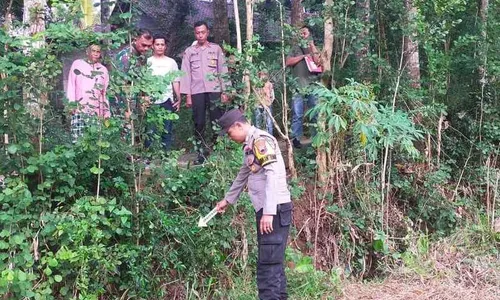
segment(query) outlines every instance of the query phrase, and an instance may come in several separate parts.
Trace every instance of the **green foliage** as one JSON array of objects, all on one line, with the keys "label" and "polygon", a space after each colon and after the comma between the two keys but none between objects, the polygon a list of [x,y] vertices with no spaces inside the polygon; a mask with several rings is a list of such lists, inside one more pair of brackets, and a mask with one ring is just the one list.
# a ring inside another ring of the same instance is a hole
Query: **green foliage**
[{"label": "green foliage", "polygon": [[[67,114],[56,107],[62,93],[60,82],[63,56],[100,41],[108,52],[130,43],[133,21],[139,16],[135,6],[114,16],[124,28],[103,34],[79,29],[80,4],[74,1],[51,1],[51,7],[58,10],[44,33],[31,37],[15,37],[0,29],[0,109],[0,136],[9,136],[9,141],[0,143],[0,295],[9,299],[86,299],[117,298],[164,299],[180,289],[186,298],[208,298],[253,299],[256,295],[254,276],[255,254],[253,217],[252,206],[246,201],[201,230],[196,225],[200,216],[205,215],[222,196],[242,161],[240,147],[221,140],[203,168],[179,168],[177,160],[184,150],[162,153],[156,145],[146,150],[142,146],[148,129],[162,127],[163,121],[184,119],[189,113],[165,113],[152,108],[145,113],[141,107],[160,96],[162,88],[180,73],[160,79],[143,66],[125,72],[114,67],[109,92],[109,100],[117,100],[114,117],[108,120],[91,120],[83,137],[73,144],[67,131]],[[499,195],[494,179],[498,171],[499,131],[498,79],[500,68],[498,3],[491,3],[487,25],[477,20],[477,6],[461,1],[416,2],[415,23],[407,23],[408,13],[400,1],[382,0],[372,6],[369,24],[359,20],[357,4],[351,1],[336,1],[328,8],[319,0],[304,0],[317,45],[321,45],[324,17],[334,18],[334,56],[332,62],[332,89],[317,85],[304,92],[314,93],[322,100],[308,115],[318,114],[321,120],[313,148],[296,153],[301,177],[290,183],[293,199],[300,199],[318,175],[314,150],[336,153],[336,189],[321,191],[333,182],[320,182],[315,200],[324,211],[301,211],[303,219],[319,220],[316,229],[336,243],[341,269],[315,270],[312,259],[290,248],[286,251],[291,299],[315,299],[340,295],[340,275],[365,277],[382,274],[395,262],[424,276],[434,268],[429,259],[433,245],[444,236],[471,253],[498,255],[499,234],[491,230],[491,212],[500,215],[494,206],[485,216],[484,201]],[[253,87],[262,87],[258,72],[267,70],[278,95],[295,91],[294,77],[286,76],[289,91],[280,90],[283,78],[280,32],[265,35],[266,44],[257,37],[246,43],[243,54],[227,47],[235,62],[230,64],[235,104],[253,108],[257,99],[252,95],[245,99],[242,75],[249,75]],[[407,64],[399,69],[403,35],[410,35],[419,43],[422,86],[417,91],[406,78]],[[267,1],[256,5],[267,25],[278,27],[278,4]],[[371,70],[366,74],[358,74],[358,52],[367,44]],[[297,29],[287,25],[284,29],[287,50],[296,41]],[[381,202],[380,175],[386,171],[387,196]],[[181,136],[192,132],[190,122],[175,123]],[[390,150],[387,170],[380,169],[385,148]],[[479,67],[485,67],[487,77],[478,80]],[[126,106],[133,111],[129,120],[123,116]],[[112,66],[115,62],[105,55],[105,63]],[[140,59],[132,58],[131,65],[141,64]],[[19,11],[20,1],[14,1],[15,12]],[[422,143],[424,133],[431,147]],[[345,84],[343,78],[357,76]],[[148,175],[144,161],[150,161]],[[43,40],[45,47],[34,47]],[[428,149],[424,164],[423,150]],[[306,248],[314,245],[307,239]],[[282,110],[275,110],[279,118]]]},{"label": "green foliage", "polygon": [[334,269],[328,272],[315,269],[312,258],[301,254],[300,252],[291,249],[287,249],[287,260],[293,267],[288,270],[287,275],[289,289],[292,299],[316,299],[320,298],[325,299],[334,299],[340,292],[340,274],[339,269]]},{"label": "green foliage", "polygon": [[[39,49],[31,49],[30,56],[16,51],[15,47],[24,48],[24,39],[11,37],[0,30],[1,63],[6,76],[0,79],[0,83],[6,92],[0,95],[0,107],[9,107],[8,114],[1,114],[0,134],[9,136],[10,144],[1,144],[1,172],[3,185],[0,189],[1,259],[0,294],[8,298],[67,299],[97,299],[101,297],[120,297],[124,295],[150,299],[164,298],[168,293],[165,283],[183,281],[204,290],[206,277],[217,280],[229,272],[239,272],[244,264],[241,258],[230,256],[237,233],[231,229],[231,216],[218,217],[217,228],[200,230],[197,226],[198,218],[208,212],[216,201],[220,200],[242,159],[240,151],[227,144],[220,144],[221,157],[214,154],[208,163],[212,168],[181,169],[178,165],[176,152],[167,157],[154,149],[145,154],[142,148],[143,133],[146,127],[162,124],[165,119],[178,120],[177,114],[167,114],[151,109],[146,119],[140,110],[134,110],[131,119],[135,121],[135,129],[121,114],[107,120],[90,119],[82,138],[72,144],[65,126],[49,102],[36,114],[41,99],[49,95],[57,95],[57,81],[62,69],[58,55],[87,45],[97,39],[104,38],[111,42],[111,49],[125,36],[123,30],[107,34],[89,34],[65,23],[50,25],[46,32],[47,46]],[[153,76],[147,68],[139,68],[129,73],[113,77],[109,96],[126,95],[131,99],[145,101],[140,95],[159,97],[162,86],[169,84],[179,73],[163,79]],[[151,171],[155,177],[144,177],[143,158],[147,156],[153,160]],[[131,144],[132,127],[139,139]],[[130,88],[123,87],[131,81],[135,82]],[[45,124],[41,116],[48,120]]]},{"label": "green foliage", "polygon": [[418,157],[418,152],[413,143],[423,136],[410,120],[407,114],[399,110],[394,111],[390,108],[382,106],[377,107],[374,95],[370,87],[355,82],[351,80],[348,85],[330,90],[320,86],[313,90],[320,100],[317,106],[309,111],[309,115],[317,114],[326,127],[320,129],[313,143],[315,147],[327,146],[329,142],[338,136],[346,133],[353,136],[353,147],[359,147],[365,150],[371,160],[376,159],[378,152],[386,147],[400,149],[411,157]]}]

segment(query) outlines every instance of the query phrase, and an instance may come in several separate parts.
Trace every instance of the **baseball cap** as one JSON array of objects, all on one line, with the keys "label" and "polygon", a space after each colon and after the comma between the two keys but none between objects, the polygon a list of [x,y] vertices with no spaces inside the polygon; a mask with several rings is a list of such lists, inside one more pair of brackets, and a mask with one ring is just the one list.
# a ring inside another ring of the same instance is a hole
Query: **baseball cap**
[{"label": "baseball cap", "polygon": [[221,117],[219,118],[218,123],[221,128],[219,135],[225,135],[231,126],[236,122],[247,122],[246,118],[240,110],[235,108],[228,111]]}]

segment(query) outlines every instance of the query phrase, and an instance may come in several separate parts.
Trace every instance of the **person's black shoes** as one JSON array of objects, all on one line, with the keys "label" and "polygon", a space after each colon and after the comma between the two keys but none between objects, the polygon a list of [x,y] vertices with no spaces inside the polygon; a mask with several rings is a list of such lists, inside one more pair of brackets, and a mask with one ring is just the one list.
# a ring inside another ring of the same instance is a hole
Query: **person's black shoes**
[{"label": "person's black shoes", "polygon": [[294,138],[292,141],[293,145],[293,147],[297,149],[301,149],[302,147],[302,145],[298,139]]}]

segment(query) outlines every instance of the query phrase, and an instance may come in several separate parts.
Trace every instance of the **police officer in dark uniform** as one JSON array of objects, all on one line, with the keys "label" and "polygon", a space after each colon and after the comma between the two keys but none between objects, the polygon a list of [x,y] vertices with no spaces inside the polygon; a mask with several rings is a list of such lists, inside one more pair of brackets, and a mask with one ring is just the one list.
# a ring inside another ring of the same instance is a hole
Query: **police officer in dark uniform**
[{"label": "police officer in dark uniform", "polygon": [[224,212],[228,204],[234,204],[245,187],[248,186],[248,190],[256,215],[258,250],[257,281],[259,292],[259,298],[263,300],[278,300],[287,299],[286,280],[284,269],[284,258],[292,215],[292,204],[286,178],[286,173],[284,161],[276,139],[271,135],[249,124],[239,109],[232,109],[224,114],[219,120],[219,124],[222,128],[223,133],[227,133],[233,141],[243,144],[244,160],[239,172],[231,187],[223,200],[217,204],[217,209],[220,213]]}]

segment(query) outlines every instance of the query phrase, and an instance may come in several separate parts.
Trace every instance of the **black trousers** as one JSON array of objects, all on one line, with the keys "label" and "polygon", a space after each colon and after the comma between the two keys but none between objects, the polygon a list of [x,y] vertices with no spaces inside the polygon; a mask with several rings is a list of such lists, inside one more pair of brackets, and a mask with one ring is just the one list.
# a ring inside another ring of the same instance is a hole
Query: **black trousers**
[{"label": "black trousers", "polygon": [[273,231],[269,234],[260,234],[259,224],[263,214],[263,209],[259,210],[256,214],[257,229],[258,251],[257,276],[257,284],[259,292],[259,299],[264,300],[285,300],[288,298],[287,291],[287,283],[285,273],[285,267],[284,263],[285,257],[285,251],[287,243],[292,216],[292,212],[293,204],[290,202],[278,205],[276,214],[273,219]]},{"label": "black trousers", "polygon": [[[195,132],[194,132],[196,140],[202,143],[202,148],[207,148],[208,144],[204,137],[205,133],[206,125],[206,117],[207,109],[209,112],[209,118],[211,123],[218,120],[224,113],[220,103],[221,93],[203,93],[199,94],[192,94],[192,105],[193,119],[195,128]],[[212,142],[215,142],[217,135],[216,133],[212,138]]]}]

